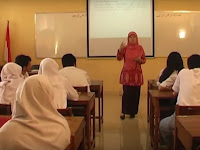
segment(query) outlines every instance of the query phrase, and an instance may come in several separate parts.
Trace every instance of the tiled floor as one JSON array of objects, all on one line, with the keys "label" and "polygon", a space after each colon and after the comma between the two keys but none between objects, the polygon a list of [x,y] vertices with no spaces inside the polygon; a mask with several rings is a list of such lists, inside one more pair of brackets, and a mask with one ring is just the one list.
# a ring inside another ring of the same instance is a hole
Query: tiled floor
[{"label": "tiled floor", "polygon": [[[98,131],[98,122],[96,122],[96,146],[93,150],[152,150],[151,145],[150,147],[149,127],[147,121],[147,115],[146,110],[147,112],[146,101],[146,95],[141,95],[139,110],[139,112],[134,119],[129,119],[129,116],[126,117],[125,120],[120,120],[119,115],[120,117],[121,109],[121,97],[120,95],[116,95],[104,94],[104,121],[101,132]],[[97,102],[96,105],[97,107]]]}]

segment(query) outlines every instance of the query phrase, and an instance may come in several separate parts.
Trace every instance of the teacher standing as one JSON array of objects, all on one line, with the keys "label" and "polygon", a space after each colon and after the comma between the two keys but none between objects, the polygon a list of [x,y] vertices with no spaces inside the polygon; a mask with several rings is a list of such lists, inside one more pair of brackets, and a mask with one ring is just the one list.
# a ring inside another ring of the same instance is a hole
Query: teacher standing
[{"label": "teacher standing", "polygon": [[128,41],[126,46],[124,42],[122,42],[119,49],[117,53],[117,60],[122,61],[120,60],[124,60],[124,64],[121,73],[120,78],[120,82],[123,86],[122,105],[122,113],[120,117],[122,120],[125,119],[125,114],[131,115],[130,116],[130,118],[134,118],[137,113],[138,113],[138,109],[140,96],[140,92],[141,86],[143,83],[143,76],[142,71],[141,64],[144,64],[146,61],[145,54],[142,46],[138,44],[138,37],[136,33],[131,31],[128,35]]}]

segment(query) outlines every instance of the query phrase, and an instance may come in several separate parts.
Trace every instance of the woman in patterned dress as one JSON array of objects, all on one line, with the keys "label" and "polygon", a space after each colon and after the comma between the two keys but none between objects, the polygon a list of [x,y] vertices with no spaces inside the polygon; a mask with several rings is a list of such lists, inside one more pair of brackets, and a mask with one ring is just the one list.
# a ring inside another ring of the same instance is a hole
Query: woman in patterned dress
[{"label": "woman in patterned dress", "polygon": [[117,53],[117,60],[124,60],[124,64],[121,73],[120,78],[120,82],[123,86],[122,106],[122,113],[120,117],[121,119],[125,119],[125,114],[131,115],[130,116],[130,118],[134,118],[137,113],[138,113],[138,109],[140,96],[140,92],[141,86],[143,83],[143,76],[142,71],[141,64],[144,64],[146,61],[145,54],[142,46],[138,44],[138,37],[136,33],[131,31],[128,35],[128,41],[126,46],[124,42],[122,42],[119,49]]}]

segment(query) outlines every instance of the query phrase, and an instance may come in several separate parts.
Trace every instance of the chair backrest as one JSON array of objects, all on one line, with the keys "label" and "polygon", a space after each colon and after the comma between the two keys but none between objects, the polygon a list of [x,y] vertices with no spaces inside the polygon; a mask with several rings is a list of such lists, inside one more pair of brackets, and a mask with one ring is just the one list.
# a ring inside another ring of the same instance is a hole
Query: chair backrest
[{"label": "chair backrest", "polygon": [[11,105],[4,104],[0,104],[0,115],[11,115],[12,114],[11,109]]},{"label": "chair backrest", "polygon": [[28,72],[29,76],[38,74],[39,68],[40,65],[36,64],[37,65],[32,65],[30,69],[30,72]]},{"label": "chair backrest", "polygon": [[176,116],[179,115],[200,115],[200,106],[182,106],[176,105]]},{"label": "chair backrest", "polygon": [[86,86],[73,86],[74,88],[75,89],[79,92],[88,92],[88,87]]},{"label": "chair backrest", "polygon": [[7,121],[11,119],[11,116],[8,116],[0,115],[0,127],[2,127]]},{"label": "chair backrest", "polygon": [[65,109],[57,109],[57,110],[61,115],[66,116],[73,116],[72,109],[73,108],[69,107]]},{"label": "chair backrest", "polygon": [[30,69],[31,70],[39,70],[40,65],[38,64],[34,64],[36,65],[32,65]]}]

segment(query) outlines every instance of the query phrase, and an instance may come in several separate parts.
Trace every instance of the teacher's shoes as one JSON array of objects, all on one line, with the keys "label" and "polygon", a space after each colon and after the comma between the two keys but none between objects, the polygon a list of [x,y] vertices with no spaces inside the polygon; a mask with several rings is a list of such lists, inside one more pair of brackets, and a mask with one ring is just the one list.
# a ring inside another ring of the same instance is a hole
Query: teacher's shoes
[{"label": "teacher's shoes", "polygon": [[125,114],[121,114],[120,116],[121,120],[124,120],[125,118]]}]

